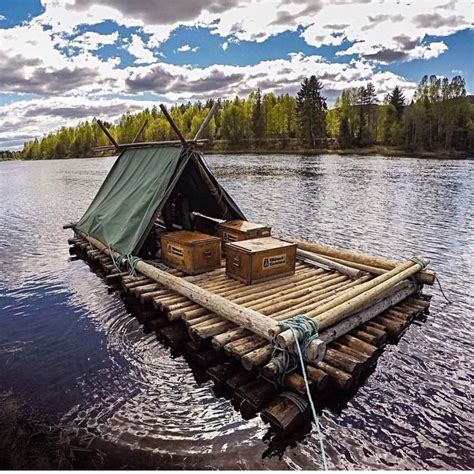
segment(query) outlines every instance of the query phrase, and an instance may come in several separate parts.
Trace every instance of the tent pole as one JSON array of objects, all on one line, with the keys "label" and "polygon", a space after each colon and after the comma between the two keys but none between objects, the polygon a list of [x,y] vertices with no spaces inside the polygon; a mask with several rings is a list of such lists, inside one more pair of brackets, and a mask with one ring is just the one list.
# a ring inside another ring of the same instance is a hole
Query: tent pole
[{"label": "tent pole", "polygon": [[148,119],[145,119],[141,127],[140,128],[132,141],[132,143],[136,143],[138,140],[140,136],[144,130],[148,122]]},{"label": "tent pole", "polygon": [[195,141],[199,140],[207,128],[210,121],[216,112],[218,108],[218,104],[219,103],[215,102],[214,103],[203,122],[202,123],[194,138],[194,142]]},{"label": "tent pole", "polygon": [[163,104],[160,104],[159,106],[164,115],[170,124],[170,125],[176,134],[183,145],[186,146],[187,143],[186,140],[174,122],[172,118]]},{"label": "tent pole", "polygon": [[111,134],[110,132],[105,126],[101,120],[97,120],[97,123],[109,140],[113,145],[116,149],[120,149],[120,146]]}]

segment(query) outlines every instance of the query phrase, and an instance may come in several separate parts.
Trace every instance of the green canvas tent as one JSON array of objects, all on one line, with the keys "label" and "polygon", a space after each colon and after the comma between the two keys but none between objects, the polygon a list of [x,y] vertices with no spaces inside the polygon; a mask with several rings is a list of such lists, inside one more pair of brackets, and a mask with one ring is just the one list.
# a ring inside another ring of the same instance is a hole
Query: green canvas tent
[{"label": "green canvas tent", "polygon": [[138,255],[155,222],[173,191],[178,190],[187,196],[192,205],[192,210],[216,219],[245,219],[243,213],[217,181],[204,162],[201,154],[191,147],[159,146],[125,149],[118,157],[88,209],[75,227],[79,230],[99,240],[124,255]]}]

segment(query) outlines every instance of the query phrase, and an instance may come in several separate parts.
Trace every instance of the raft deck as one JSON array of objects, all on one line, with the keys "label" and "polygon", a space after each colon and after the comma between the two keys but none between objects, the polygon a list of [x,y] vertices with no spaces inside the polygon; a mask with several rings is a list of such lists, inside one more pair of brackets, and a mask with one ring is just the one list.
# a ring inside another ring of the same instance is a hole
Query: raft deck
[{"label": "raft deck", "polygon": [[[87,239],[77,235],[69,241],[73,251],[93,265],[98,263],[106,274],[105,278],[110,287],[134,299],[140,309],[137,318],[176,345],[187,347],[193,355],[209,366],[207,372],[216,382],[229,388],[242,411],[260,412],[263,419],[280,429],[288,429],[300,418],[303,407],[288,396],[288,390],[301,396],[305,394],[305,386],[301,372],[297,370],[279,379],[279,387],[272,381],[274,374],[270,362],[272,347],[268,340],[212,312],[177,292],[169,289],[140,273],[134,276],[119,270],[110,257],[91,245]],[[354,387],[365,373],[372,368],[387,341],[399,338],[415,318],[428,311],[431,298],[421,293],[421,286],[409,281],[398,293],[400,301],[393,300],[374,303],[370,319],[343,333],[326,331],[327,344],[323,359],[305,366],[311,385],[311,391],[320,394],[330,393],[334,390],[347,391]],[[221,268],[201,275],[190,276],[166,266],[159,259],[147,263],[196,285],[209,293],[258,312],[278,322],[300,314],[311,316],[318,313],[319,307],[353,288],[357,288],[375,276],[366,274],[354,279],[334,269],[324,268],[298,259],[294,275],[248,286],[230,278],[225,274],[224,261]]]}]

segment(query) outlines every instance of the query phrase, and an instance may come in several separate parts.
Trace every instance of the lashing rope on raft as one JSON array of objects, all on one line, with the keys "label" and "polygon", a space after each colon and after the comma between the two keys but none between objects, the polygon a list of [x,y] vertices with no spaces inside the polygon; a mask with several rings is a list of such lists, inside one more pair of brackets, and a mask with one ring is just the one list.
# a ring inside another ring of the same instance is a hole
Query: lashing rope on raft
[{"label": "lashing rope on raft", "polygon": [[[276,380],[281,386],[283,381],[284,376],[297,368],[299,362],[304,379],[305,387],[318,435],[323,469],[328,471],[327,457],[324,445],[324,439],[320,424],[312,398],[310,393],[310,389],[303,356],[310,343],[318,337],[318,322],[303,315],[299,315],[287,320],[283,321],[277,324],[284,330],[291,330],[294,337],[295,343],[291,346],[284,348],[278,344],[275,337],[272,343],[273,347],[271,362],[277,366],[277,373]],[[300,402],[305,402],[299,396],[296,402],[295,397],[291,397],[284,391],[281,395],[294,401],[296,406],[301,410],[304,405]]]}]

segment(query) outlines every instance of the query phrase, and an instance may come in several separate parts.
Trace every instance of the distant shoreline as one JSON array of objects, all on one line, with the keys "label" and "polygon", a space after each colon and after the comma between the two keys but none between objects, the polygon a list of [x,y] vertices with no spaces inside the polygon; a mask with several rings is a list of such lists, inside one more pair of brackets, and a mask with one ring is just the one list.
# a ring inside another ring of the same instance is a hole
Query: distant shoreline
[{"label": "distant shoreline", "polygon": [[[335,149],[293,149],[253,148],[229,148],[205,147],[198,149],[205,154],[212,155],[273,155],[318,156],[322,155],[359,156],[372,156],[381,155],[387,157],[423,158],[428,159],[474,159],[474,154],[465,151],[449,150],[425,151],[427,150],[409,151],[395,147],[379,146],[370,146],[372,147]],[[116,152],[111,154],[93,155],[84,157],[66,158],[59,159],[67,159],[102,158],[116,156]],[[28,160],[22,159],[0,160],[0,162],[23,161],[48,161],[58,159],[56,158],[41,160]]]},{"label": "distant shoreline", "polygon": [[381,155],[389,157],[425,158],[440,159],[470,159],[474,158],[474,154],[463,151],[448,150],[428,151],[421,150],[417,151],[408,151],[394,147],[378,146],[370,146],[372,147],[360,148],[330,149],[314,149],[310,150],[306,149],[282,149],[278,150],[272,149],[250,149],[246,148],[238,149],[226,149],[204,148],[201,150],[206,154],[222,154],[237,155],[241,154],[270,155],[276,154],[283,155],[298,155],[307,156],[332,155],[351,156],[349,155],[366,156],[370,156]]}]

